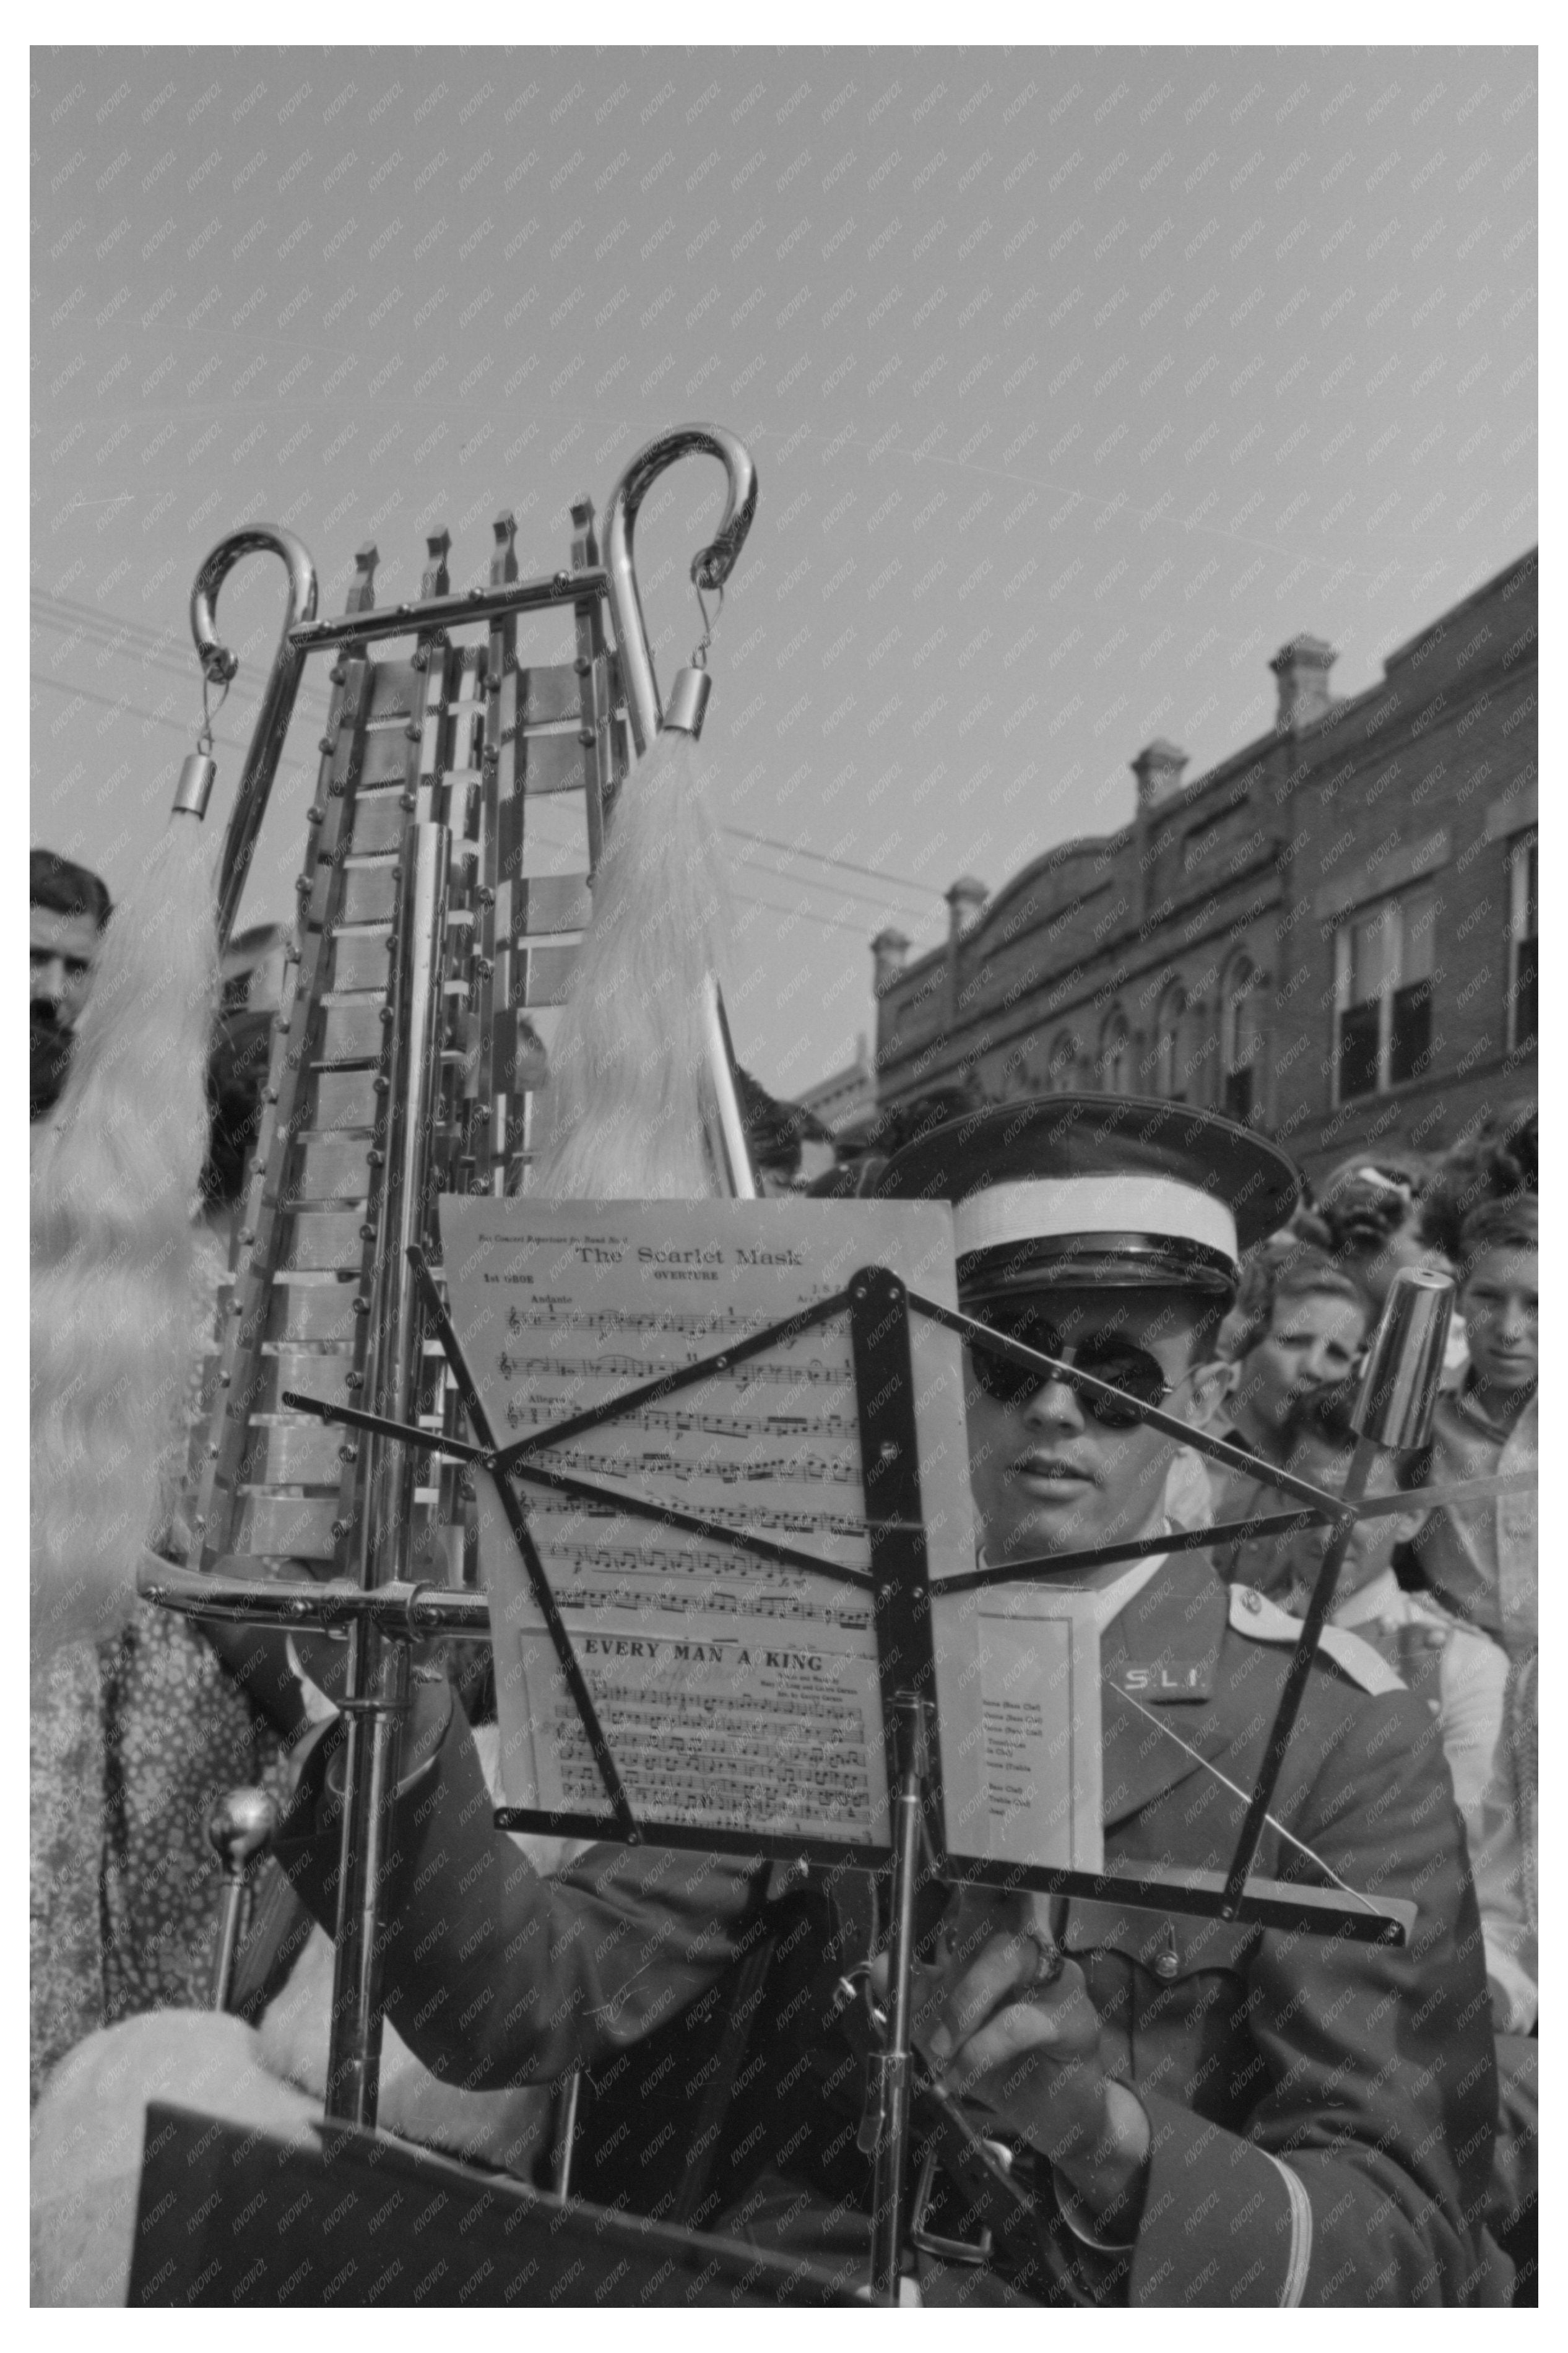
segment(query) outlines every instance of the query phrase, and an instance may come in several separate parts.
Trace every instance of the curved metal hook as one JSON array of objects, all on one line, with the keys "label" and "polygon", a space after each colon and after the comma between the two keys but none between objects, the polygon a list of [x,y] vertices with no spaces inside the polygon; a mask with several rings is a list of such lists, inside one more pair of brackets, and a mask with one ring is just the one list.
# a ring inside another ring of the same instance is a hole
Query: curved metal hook
[{"label": "curved metal hook", "polygon": [[651,485],[663,471],[687,455],[709,454],[725,466],[729,488],[725,512],[717,534],[692,560],[689,575],[700,591],[721,588],[731,574],[753,520],[757,498],[756,469],[748,450],[728,429],[705,423],[672,427],[637,452],[614,487],[605,515],[605,564],[608,594],[634,737],[638,753],[646,753],[661,726],[663,714],[633,561],[633,539],[637,512]]},{"label": "curved metal hook", "polygon": [[216,544],[203,562],[192,589],[190,612],[193,635],[205,674],[215,683],[225,683],[237,674],[239,659],[221,643],[216,630],[216,600],[223,582],[237,562],[252,552],[273,552],[284,561],[289,575],[289,601],[284,630],[315,617],[317,596],[316,570],[308,550],[293,533],[281,527],[260,523],[237,529]]},{"label": "curved metal hook", "polygon": [[[216,602],[220,586],[237,563],[251,553],[270,552],[282,559],[289,572],[289,599],[283,627],[239,783],[220,859],[217,887],[217,923],[220,949],[229,937],[302,674],[304,658],[289,640],[295,625],[314,619],[317,602],[317,572],[309,552],[293,533],[279,526],[258,523],[238,529],[218,543],[204,560],[193,586],[190,609],[193,636],[205,680],[226,687],[238,671],[238,658],[223,644],[216,632]],[[198,794],[176,797],[175,811],[204,818],[213,770],[209,761]]]}]

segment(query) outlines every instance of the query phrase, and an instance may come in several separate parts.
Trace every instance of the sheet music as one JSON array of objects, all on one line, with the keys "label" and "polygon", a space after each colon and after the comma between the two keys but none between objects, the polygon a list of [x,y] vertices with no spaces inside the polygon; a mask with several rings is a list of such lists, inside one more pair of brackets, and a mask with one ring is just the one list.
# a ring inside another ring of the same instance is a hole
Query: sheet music
[{"label": "sheet music", "polygon": [[[759,1535],[850,1573],[837,1577],[525,1482],[515,1486],[635,1813],[649,1821],[884,1845],[888,1836],[888,1781],[848,1316],[846,1313],[534,1452],[539,1467]],[[945,1205],[803,1202],[583,1204],[450,1197],[441,1200],[442,1243],[454,1320],[500,1443],[528,1438],[816,1305],[868,1264],[887,1266],[939,1304],[955,1303],[951,1215]],[[1033,1631],[1009,1632],[1019,1601],[1012,1593],[996,1614],[969,1595],[934,1603],[945,1812],[954,1850],[1011,1860],[1066,1862],[1084,1810],[1060,1802],[1083,1736],[1063,1746],[1051,1704],[1016,1711],[1007,1678]],[[605,1790],[491,1480],[479,1476],[479,1556],[494,1624],[503,1785],[509,1804],[604,1817]],[[958,1339],[918,1314],[909,1324],[924,1525],[931,1584],[973,1566],[974,1546]],[[1094,1706],[1094,1832],[1098,1835],[1098,1706]]]},{"label": "sheet music", "polygon": [[[692,1384],[538,1451],[542,1468],[660,1502],[852,1572],[838,1578],[533,1485],[517,1489],[635,1811],[657,1820],[879,1843],[887,1840],[887,1774],[848,1316],[844,1313]],[[872,1262],[952,1297],[951,1223],[942,1207],[785,1202],[583,1205],[443,1200],[442,1234],[454,1316],[500,1438],[524,1438],[812,1307]],[[511,1653],[504,1688],[497,1633],[504,1782],[510,1802],[603,1815],[605,1788],[489,1482],[480,1479],[480,1567]],[[929,1435],[928,1543],[952,1568],[973,1559],[957,1347],[921,1356],[915,1405]]]}]

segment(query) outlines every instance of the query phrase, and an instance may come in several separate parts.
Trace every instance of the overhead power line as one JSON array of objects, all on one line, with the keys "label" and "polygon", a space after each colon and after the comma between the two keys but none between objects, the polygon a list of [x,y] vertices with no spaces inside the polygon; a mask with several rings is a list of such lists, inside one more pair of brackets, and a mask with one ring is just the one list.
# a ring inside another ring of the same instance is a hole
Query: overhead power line
[{"label": "overhead power line", "polygon": [[[97,642],[145,650],[154,659],[171,657],[181,634],[170,625],[160,630],[127,616],[105,613],[72,598],[34,589],[30,597],[39,623],[67,635],[89,636]],[[732,824],[723,824],[720,829],[730,836],[794,857],[939,899],[944,895],[937,886]],[[188,662],[175,665],[187,672]]]},{"label": "overhead power line", "polygon": [[944,895],[940,889],[910,878],[904,877],[784,841],[731,825],[723,825],[720,830],[790,854],[917,890],[940,899]]},{"label": "overhead power line", "polygon": [[829,892],[843,899],[907,915],[910,922],[922,920],[921,913],[893,899],[878,895],[855,886],[844,886],[822,878],[796,876],[776,867],[747,859],[742,851],[738,857],[748,871],[753,871],[789,882],[795,887]]},{"label": "overhead power line", "polygon": [[[192,732],[191,723],[94,692],[90,690],[29,672],[34,682],[106,707],[128,718],[140,718],[190,738]],[[865,934],[861,926],[802,907],[791,907],[738,890],[733,895],[741,903],[759,907],[826,928],[839,929],[864,942]],[[218,736],[214,739],[217,748],[243,754],[247,747],[236,740]],[[802,882],[802,888],[830,887]],[[562,849],[566,846],[557,843],[547,845]]]},{"label": "overhead power line", "polygon": [[[200,715],[195,709],[182,719],[97,692],[81,685],[29,671],[30,681],[71,699],[79,699],[104,706],[127,718],[138,718],[173,730],[193,742]],[[244,754],[247,747],[237,740],[216,735],[215,742],[221,748]]]},{"label": "overhead power line", "polygon": [[797,920],[810,921],[823,927],[838,929],[850,934],[865,945],[867,934],[862,927],[836,917],[818,914],[806,908],[793,908],[742,892],[737,892],[732,895],[742,903],[765,908]]},{"label": "overhead power line", "polygon": [[[179,659],[174,651],[180,633],[170,625],[160,630],[130,617],[103,612],[75,599],[36,589],[30,593],[37,620],[66,636],[84,637],[114,649],[144,656],[143,666],[161,666],[183,676],[191,675],[192,662]],[[719,829],[731,837],[801,860],[858,875],[898,889],[912,890],[940,901],[944,893],[936,886],[732,824],[723,824]],[[841,891],[836,895],[868,897]]]},{"label": "overhead power line", "polygon": [[[199,693],[201,675],[192,647],[182,651],[180,633],[171,628],[158,633],[128,620],[112,620],[89,613],[54,615],[36,603],[33,617],[36,625],[101,651],[106,656],[121,656],[142,670],[154,670],[192,681]],[[317,687],[302,690],[300,708],[325,712],[327,701]]]},{"label": "overhead power line", "polygon": [[[170,631],[155,632],[145,624],[96,613],[66,598],[47,598],[43,592],[34,592],[35,606],[45,609],[50,603],[62,608],[58,617],[41,608],[36,615],[42,625],[65,634],[94,640],[139,659],[142,669],[154,668],[199,686],[194,665],[172,655]],[[29,670],[30,681],[69,700],[79,700],[189,736],[195,724],[195,712],[182,718],[100,692],[74,680]],[[720,829],[736,839],[878,881],[941,895],[933,887],[730,824]],[[746,859],[745,868],[807,891],[826,892],[850,902],[877,905],[875,894],[816,878],[797,877],[773,867]],[[864,937],[863,927],[856,923],[737,890],[739,902]],[[243,754],[246,746],[236,739],[220,736],[215,739],[219,748]],[[145,649],[132,642],[137,636],[153,641]],[[899,909],[915,921],[914,911]]]}]

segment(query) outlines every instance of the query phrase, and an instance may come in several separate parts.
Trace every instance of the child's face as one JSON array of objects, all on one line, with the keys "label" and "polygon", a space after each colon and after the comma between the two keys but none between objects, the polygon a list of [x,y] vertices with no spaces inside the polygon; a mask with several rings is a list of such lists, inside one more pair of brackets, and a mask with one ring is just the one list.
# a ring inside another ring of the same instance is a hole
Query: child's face
[{"label": "child's face", "polygon": [[1505,1247],[1486,1250],[1473,1262],[1459,1293],[1472,1365],[1484,1382],[1501,1390],[1520,1390],[1533,1385],[1537,1377],[1538,1334],[1537,1250]]},{"label": "child's face", "polygon": [[1344,1379],[1352,1369],[1365,1333],[1365,1315],[1358,1304],[1334,1293],[1310,1293],[1275,1302],[1269,1331],[1243,1360],[1236,1393],[1238,1400],[1250,1404],[1260,1420],[1270,1429],[1281,1429],[1298,1402],[1313,1388]]}]

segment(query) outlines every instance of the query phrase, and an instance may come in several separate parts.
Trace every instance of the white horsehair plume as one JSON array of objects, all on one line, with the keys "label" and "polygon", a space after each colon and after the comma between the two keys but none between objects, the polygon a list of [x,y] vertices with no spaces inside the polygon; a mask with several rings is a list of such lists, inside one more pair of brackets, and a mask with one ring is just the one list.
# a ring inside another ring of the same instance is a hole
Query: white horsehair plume
[{"label": "white horsehair plume", "polygon": [[540,1192],[553,1198],[713,1198],[721,1189],[707,1143],[712,1112],[705,1028],[707,976],[722,977],[729,919],[721,849],[700,788],[694,738],[679,729],[665,729],[623,786],[609,820],[594,892],[594,905],[550,1058],[551,1141],[537,1178]]},{"label": "white horsehair plume", "polygon": [[67,1082],[52,1118],[34,1131],[31,1175],[31,1632],[36,1660],[68,1641],[113,1633],[132,1611],[138,1555],[163,1525],[184,1451],[181,1409],[194,1356],[195,1213],[208,1136],[205,1072],[217,978],[213,837],[189,817],[176,816],[104,931]]}]

